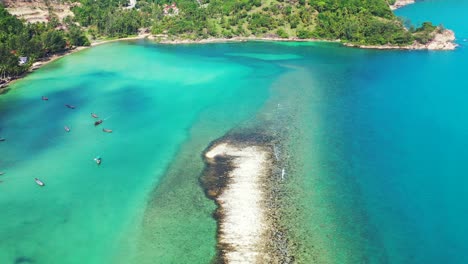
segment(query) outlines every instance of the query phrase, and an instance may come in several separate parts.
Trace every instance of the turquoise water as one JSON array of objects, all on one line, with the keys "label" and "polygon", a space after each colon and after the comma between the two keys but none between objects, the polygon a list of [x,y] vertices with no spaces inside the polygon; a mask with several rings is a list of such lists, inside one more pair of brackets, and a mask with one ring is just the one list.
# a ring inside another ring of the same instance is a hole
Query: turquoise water
[{"label": "turquoise water", "polygon": [[[251,114],[267,95],[268,80],[257,77],[257,70],[219,57],[210,58],[179,47],[158,47],[145,43],[115,43],[87,50],[67,57],[47,66],[14,85],[10,92],[0,98],[1,116],[1,135],[8,139],[0,145],[2,155],[0,166],[6,173],[2,178],[0,197],[1,214],[0,227],[0,263],[28,260],[38,263],[83,263],[111,263],[130,253],[129,241],[138,230],[150,193],[159,182],[182,143],[190,137],[192,128],[206,112],[213,112],[218,118],[220,130],[216,136],[200,138],[205,144]],[[198,237],[204,242],[199,250],[208,262],[214,253],[214,240],[215,224],[211,218],[213,203],[205,199],[191,210],[200,214],[207,225],[204,236]],[[95,127],[90,113],[97,113],[104,121],[101,126]],[[42,189],[34,183],[35,176],[47,184]],[[273,74],[279,70],[265,64],[264,70]],[[98,167],[92,159],[97,156],[102,156],[102,165]],[[104,127],[114,130],[111,134],[101,132]],[[40,101],[41,95],[47,95],[50,101]],[[66,108],[64,104],[76,105],[74,110]],[[65,124],[71,128],[70,134],[64,131]],[[179,230],[187,236],[191,231]],[[254,85],[259,88],[253,91],[249,85]],[[211,132],[210,126],[201,129]]]},{"label": "turquoise water", "polygon": [[[468,28],[463,21],[468,1],[422,1],[396,12],[418,23],[428,19],[455,30],[460,48],[453,52],[407,51],[379,51],[352,49],[325,43],[253,43],[165,46],[142,41],[107,44],[68,56],[43,68],[14,84],[10,92],[0,97],[0,136],[8,139],[0,144],[0,171],[6,172],[0,179],[0,263],[209,263],[215,255],[216,224],[212,217],[215,205],[204,196],[198,182],[203,166],[200,155],[210,142],[235,129],[257,127],[281,139],[286,167],[284,225],[290,228],[291,245],[298,263],[465,263],[468,231],[466,202],[468,127],[464,121],[468,82],[466,72]],[[101,126],[94,127],[91,112],[97,113],[104,121]],[[36,176],[47,185],[42,188],[33,183]],[[102,165],[98,167],[92,160],[97,155],[102,157]],[[102,133],[102,127],[113,129],[113,134]],[[67,109],[64,104],[77,105],[75,110]],[[71,127],[71,133],[64,132],[63,125]],[[49,96],[49,101],[40,101],[42,95]]]}]

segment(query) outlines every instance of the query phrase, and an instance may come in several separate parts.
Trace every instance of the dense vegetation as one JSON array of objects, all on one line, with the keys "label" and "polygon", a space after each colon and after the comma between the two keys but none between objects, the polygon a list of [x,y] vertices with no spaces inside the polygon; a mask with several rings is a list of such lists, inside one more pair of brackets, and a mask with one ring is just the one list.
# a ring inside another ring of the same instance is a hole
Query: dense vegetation
[{"label": "dense vegetation", "polygon": [[[65,50],[71,48],[72,46],[89,45],[89,41],[84,35],[81,29],[70,20],[64,22],[68,28],[67,31],[57,29],[59,25],[56,18],[52,18],[49,24],[44,23],[28,24],[24,23],[8,13],[4,7],[0,4],[0,79],[6,79],[17,76],[27,71],[33,62],[37,60]],[[19,60],[20,57],[28,57],[27,63],[20,65]]]},{"label": "dense vegetation", "polygon": [[397,20],[387,5],[385,1],[377,0],[330,0],[326,1],[320,0],[311,0],[310,3],[312,7],[320,12],[317,17],[317,27],[314,33],[317,37],[331,39],[340,39],[346,41],[365,44],[387,44],[387,43],[400,45],[409,43],[413,40],[411,32],[406,31],[403,27],[401,22]]},{"label": "dense vegetation", "polygon": [[[118,38],[137,34],[142,28],[161,38],[178,39],[229,38],[237,36],[244,37],[267,37],[308,39],[313,38],[335,40],[357,44],[376,45],[390,44],[395,45],[405,45],[415,42],[426,43],[430,41],[436,28],[428,21],[419,28],[405,29],[402,22],[391,11],[386,0],[175,0],[138,0],[136,8],[125,8],[129,0],[66,0],[74,3],[72,9],[74,17],[68,17],[60,24],[57,18],[52,17],[49,23],[25,24],[9,14],[0,5],[0,76],[17,75],[25,71],[35,60],[74,46],[89,45],[88,37],[92,39],[101,38]],[[19,56],[26,56],[30,58],[29,63],[25,65],[18,65]],[[168,8],[172,3],[176,4],[177,8]],[[57,31],[57,27],[66,29]]]},{"label": "dense vegetation", "polygon": [[211,37],[218,37],[230,38],[236,36],[246,36],[293,38],[315,38],[337,40],[359,44],[378,45],[386,44],[401,45],[410,44],[415,40],[427,43],[430,37],[429,27],[417,29],[428,33],[415,35],[416,30],[406,30],[400,20],[396,18],[390,9],[386,0],[209,0],[181,0],[175,1],[180,12],[176,14],[172,8],[164,13],[164,4],[172,4],[172,0],[138,0],[137,9],[127,10],[123,8],[128,1],[120,0],[96,1],[92,0],[79,0],[80,5],[74,8],[75,18],[81,25],[89,28],[90,35],[94,37],[104,36],[119,37],[136,34],[139,28],[149,28],[153,34],[164,34],[174,38],[200,39]]},{"label": "dense vegetation", "polygon": [[92,0],[80,0],[81,5],[74,7],[73,11],[75,15],[75,19],[82,27],[87,27],[91,37],[96,38],[97,36],[116,37],[123,37],[137,33],[140,27],[144,26],[143,22],[149,20],[147,12],[140,12],[134,9],[128,10],[124,9],[122,3],[125,3],[129,1],[113,0],[98,1]]}]

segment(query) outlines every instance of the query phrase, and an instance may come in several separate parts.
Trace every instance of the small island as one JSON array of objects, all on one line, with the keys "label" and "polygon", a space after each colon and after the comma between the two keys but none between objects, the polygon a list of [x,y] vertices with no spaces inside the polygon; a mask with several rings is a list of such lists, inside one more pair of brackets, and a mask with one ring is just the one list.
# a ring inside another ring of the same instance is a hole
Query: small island
[{"label": "small island", "polygon": [[225,1],[203,0],[180,0],[176,1],[162,0],[139,0],[135,1],[109,0],[102,1],[76,0],[61,1],[57,0],[4,0],[0,7],[1,32],[0,43],[0,87],[4,87],[12,80],[42,65],[46,62],[74,51],[79,47],[124,38],[148,38],[161,43],[201,43],[258,40],[291,41],[327,41],[340,42],[347,46],[376,49],[443,50],[452,50],[456,48],[454,32],[426,21],[419,27],[406,28],[402,20],[394,15],[392,10],[414,2],[413,0],[376,0],[356,1],[334,0],[295,0],[291,1],[275,0],[264,1],[230,0]]},{"label": "small island", "polygon": [[206,166],[201,179],[201,183],[208,198],[215,201],[217,208],[214,214],[218,226],[217,235],[217,256],[216,263],[292,263],[294,259],[286,239],[286,232],[279,221],[277,213],[280,206],[280,196],[278,184],[283,181],[284,169],[281,174],[277,176],[277,171],[279,163],[272,138],[260,133],[241,133],[239,134],[229,134],[213,142],[205,151],[203,156]]}]

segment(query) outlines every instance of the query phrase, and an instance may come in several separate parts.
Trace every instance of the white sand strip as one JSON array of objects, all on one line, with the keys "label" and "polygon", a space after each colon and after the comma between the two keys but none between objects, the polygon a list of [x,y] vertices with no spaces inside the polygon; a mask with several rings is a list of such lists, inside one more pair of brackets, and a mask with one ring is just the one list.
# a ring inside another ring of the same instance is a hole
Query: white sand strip
[{"label": "white sand strip", "polygon": [[224,259],[227,263],[261,263],[261,260],[268,258],[265,249],[265,244],[264,240],[267,226],[264,220],[266,219],[265,212],[263,205],[262,177],[267,173],[268,163],[268,152],[260,146],[254,146],[240,147],[226,143],[223,143],[214,147],[209,151],[205,155],[208,161],[213,162],[216,156],[231,157],[234,168],[228,175],[229,179],[226,187],[220,195],[216,199],[220,207],[222,214],[219,225],[218,243],[223,244],[222,252]]}]

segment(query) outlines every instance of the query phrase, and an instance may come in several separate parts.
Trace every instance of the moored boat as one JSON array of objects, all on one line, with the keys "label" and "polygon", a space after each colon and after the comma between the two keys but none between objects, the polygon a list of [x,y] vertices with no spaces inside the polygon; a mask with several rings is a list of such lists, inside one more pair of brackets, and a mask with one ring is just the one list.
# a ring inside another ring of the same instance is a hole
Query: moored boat
[{"label": "moored boat", "polygon": [[68,126],[64,126],[64,128],[66,132],[70,132],[70,128]]},{"label": "moored boat", "polygon": [[76,107],[72,105],[66,104],[65,105],[66,107],[71,109],[75,109]]},{"label": "moored boat", "polygon": [[0,138],[0,142],[3,141],[7,140],[4,138]]},{"label": "moored boat", "polygon": [[37,178],[35,178],[35,181],[38,185],[42,187],[42,186],[46,186],[45,185],[42,181]]},{"label": "moored boat", "polygon": [[0,176],[6,174],[4,172],[0,172]]},{"label": "moored boat", "polygon": [[94,125],[96,126],[100,125],[103,121],[104,120],[99,120],[95,122]]},{"label": "moored boat", "polygon": [[112,130],[110,129],[103,128],[103,132],[110,133],[112,133]]},{"label": "moored boat", "polygon": [[42,96],[41,99],[45,101],[49,100],[48,99],[48,97],[44,96]]},{"label": "moored boat", "polygon": [[94,160],[98,166],[100,165],[102,161],[101,157],[97,157],[95,158],[94,159]]},{"label": "moored boat", "polygon": [[98,115],[94,113],[91,113],[91,116],[94,118],[98,118]]}]

